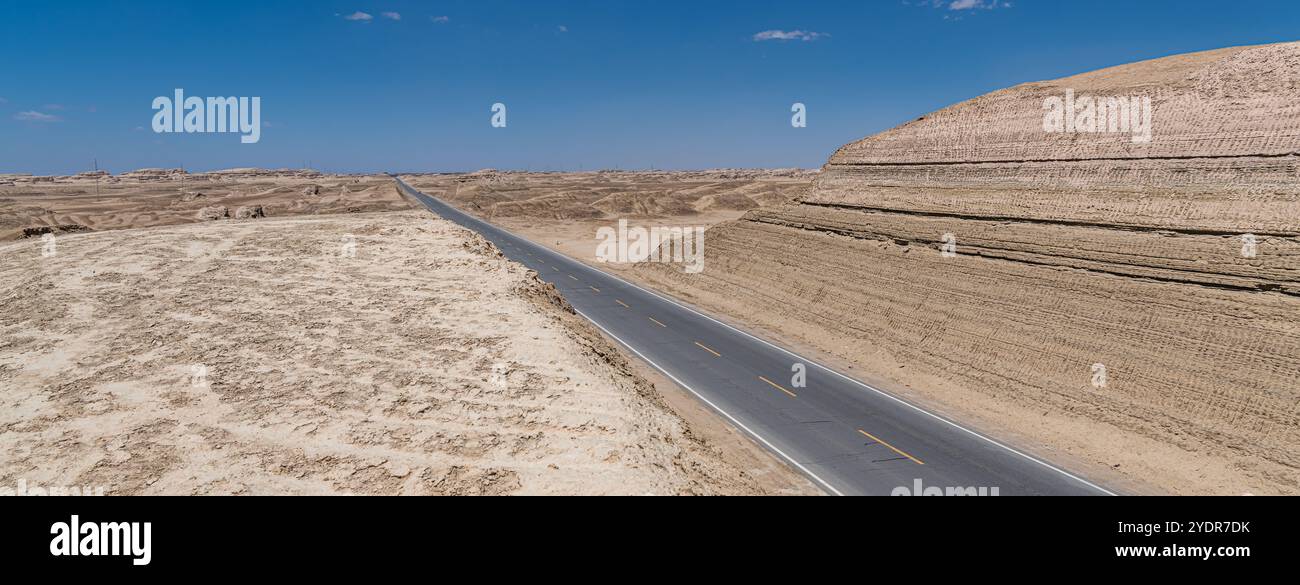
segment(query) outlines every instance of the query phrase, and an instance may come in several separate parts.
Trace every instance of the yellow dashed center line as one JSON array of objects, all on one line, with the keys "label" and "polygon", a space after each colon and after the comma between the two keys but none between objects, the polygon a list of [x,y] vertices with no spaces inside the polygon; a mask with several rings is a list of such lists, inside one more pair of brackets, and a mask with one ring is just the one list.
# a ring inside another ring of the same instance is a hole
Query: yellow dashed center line
[{"label": "yellow dashed center line", "polygon": [[667,325],[664,324],[656,319],[652,317],[648,317],[651,321],[658,325],[662,327],[667,328]]},{"label": "yellow dashed center line", "polygon": [[631,308],[627,304],[620,300],[616,299],[616,303],[626,308],[630,309]]},{"label": "yellow dashed center line", "polygon": [[716,357],[722,357],[721,354],[710,348],[697,341],[695,344],[699,347],[712,354]]},{"label": "yellow dashed center line", "polygon": [[923,462],[905,452],[898,449],[886,442],[860,429],[859,432],[863,435],[888,448],[898,454],[911,460],[919,465],[924,465]]},{"label": "yellow dashed center line", "polygon": [[763,381],[777,389],[789,395],[789,396],[797,398],[797,394],[796,394],[776,383],[762,376],[759,376],[759,379]]}]

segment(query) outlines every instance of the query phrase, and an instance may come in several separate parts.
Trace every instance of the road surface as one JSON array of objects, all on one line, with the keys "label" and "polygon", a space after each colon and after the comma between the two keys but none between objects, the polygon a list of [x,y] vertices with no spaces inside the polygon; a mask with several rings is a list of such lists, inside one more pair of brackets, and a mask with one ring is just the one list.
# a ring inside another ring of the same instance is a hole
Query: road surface
[{"label": "road surface", "polygon": [[[1101,486],[886,393],[712,318],[684,304],[638,286],[469,215],[396,179],[399,189],[437,215],[477,232],[495,244],[506,256],[535,270],[543,280],[554,285],[576,311],[634,354],[678,384],[829,493],[836,495],[920,495],[927,491],[972,490],[1005,495],[1116,495]],[[793,377],[798,363],[806,370],[806,384],[798,388]]]}]

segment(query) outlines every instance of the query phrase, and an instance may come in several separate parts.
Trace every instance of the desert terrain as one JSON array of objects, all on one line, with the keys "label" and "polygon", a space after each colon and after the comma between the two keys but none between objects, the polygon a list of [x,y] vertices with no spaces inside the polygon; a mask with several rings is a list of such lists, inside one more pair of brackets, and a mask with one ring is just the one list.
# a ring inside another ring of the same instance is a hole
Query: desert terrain
[{"label": "desert terrain", "polygon": [[[506,172],[488,169],[459,175],[435,174],[403,176],[414,187],[512,231],[586,262],[595,262],[597,229],[614,226],[620,218],[628,221],[629,226],[648,226],[708,227],[739,218],[752,209],[790,202],[810,189],[817,171],[798,169],[727,169],[696,171],[604,171],[581,173],[542,173]],[[602,267],[615,271],[627,270],[631,265],[611,263]]]},{"label": "desert terrain", "polygon": [[0,485],[102,487],[107,494],[710,494],[816,493],[806,481],[770,461],[716,446],[669,408],[660,393],[532,272],[506,259],[483,239],[424,211],[215,221],[186,225],[56,235],[53,241],[26,238],[0,247]]},{"label": "desert terrain", "polygon": [[[963,102],[837,150],[823,169],[554,173],[495,172],[407,175],[411,185],[542,244],[674,296],[1024,449],[1131,493],[1214,494],[1299,494],[1300,490],[1300,130],[1300,43],[1181,55],[1010,88]],[[386,178],[244,170],[187,177],[184,190],[172,176],[120,179],[121,198],[93,197],[93,178],[0,177],[0,202],[8,238],[204,222],[198,226],[59,236],[58,243],[156,233],[163,248],[212,230],[264,237],[245,225],[284,226],[290,240],[328,246],[360,220],[380,231],[406,226],[415,217]],[[649,394],[641,379],[655,376],[571,323],[579,349],[564,356],[604,355],[602,375],[613,376],[672,430],[644,430],[673,438],[652,465],[679,465],[666,479],[624,491],[601,483],[582,493],[803,493],[807,484],[762,464],[746,446],[658,379]],[[704,272],[690,275],[679,264],[598,264],[596,231],[623,219],[632,225],[707,226]],[[1056,133],[1044,131],[1044,102],[1066,94],[1147,97],[1152,105],[1152,140],[1141,144],[1125,133]],[[54,356],[54,367],[13,352],[19,341],[2,338],[0,376],[24,375],[25,401],[64,399],[75,421],[100,400],[36,391],[74,358]],[[289,349],[312,352],[311,343],[278,339],[276,325],[253,343],[257,359],[235,361],[293,381],[301,393],[312,386],[296,368],[260,366]],[[296,483],[250,472],[250,491],[366,491],[334,476]],[[388,284],[387,294],[314,293],[327,284],[306,276],[298,298],[351,298],[350,312],[412,286]],[[529,483],[528,466],[509,464],[519,483],[510,493],[558,493],[577,485],[559,474]],[[375,331],[396,349],[414,344],[375,315],[369,325],[349,318],[359,343]],[[4,308],[40,307],[31,290],[58,286],[46,280],[7,285]],[[263,302],[243,319],[312,319],[315,303],[290,311]],[[275,245],[227,259],[228,270],[249,270],[279,256]],[[359,360],[311,366],[333,376],[384,381],[389,378],[361,372]],[[237,491],[170,474],[170,489],[212,493]],[[42,327],[70,336],[85,318],[65,312]],[[30,440],[11,452],[35,462],[57,459]],[[476,356],[478,363],[456,372],[465,379],[493,378],[492,366]],[[204,303],[227,305],[248,282],[234,281]],[[405,231],[384,250],[402,258],[416,230]],[[480,334],[440,315],[438,323],[466,340]],[[184,417],[170,413],[166,444],[177,444]],[[408,478],[395,493],[443,493]],[[284,428],[307,414],[261,413]],[[61,418],[33,424],[41,441],[60,436],[40,425],[68,424]],[[12,263],[5,271],[31,280],[36,265]],[[542,388],[562,377],[563,365],[541,371]],[[59,479],[97,478],[80,468],[60,471]],[[108,447],[84,448],[87,461],[101,462]],[[408,271],[374,280],[438,278]],[[322,213],[385,212],[351,219]],[[320,237],[299,231],[338,223]],[[408,453],[393,456],[410,468],[420,461]],[[0,439],[27,427],[15,418]],[[483,287],[468,285],[451,296],[471,295]],[[449,458],[422,467],[443,470]],[[8,336],[23,329],[6,321]]]},{"label": "desert terrain", "polygon": [[[616,200],[577,177],[532,178],[495,173],[414,180],[418,187],[593,265],[597,230],[623,219],[647,225],[710,226],[701,275],[671,264],[598,264],[837,365],[857,376],[1134,493],[1213,494],[1300,494],[1300,189],[1299,44],[1292,43],[1176,56],[997,91],[841,148],[820,172],[751,172],[745,185],[713,177],[707,202],[692,198],[703,176],[678,176],[681,188],[626,179]],[[1067,92],[1100,96],[1145,96],[1152,101],[1153,140],[1138,144],[1129,133],[1045,133],[1044,102]],[[756,204],[702,211],[742,193]]]},{"label": "desert terrain", "polygon": [[41,176],[0,174],[0,241],[37,237],[47,232],[68,233],[173,225],[221,219],[372,212],[410,209],[409,205],[392,190],[389,178],[382,175],[337,175],[308,170],[233,169],[193,174],[179,169],[142,169],[113,175],[103,171],[66,176]]}]

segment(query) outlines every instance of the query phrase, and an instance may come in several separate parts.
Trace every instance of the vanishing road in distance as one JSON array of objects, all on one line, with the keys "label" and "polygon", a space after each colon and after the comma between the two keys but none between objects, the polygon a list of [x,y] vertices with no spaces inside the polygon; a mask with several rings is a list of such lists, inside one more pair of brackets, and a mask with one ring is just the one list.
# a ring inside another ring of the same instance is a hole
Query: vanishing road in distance
[{"label": "vanishing road in distance", "polygon": [[[706,403],[713,410],[833,495],[890,495],[902,487],[910,494],[924,488],[974,490],[996,488],[999,495],[1116,495],[1109,490],[1059,468],[717,320],[694,309],[487,223],[417,190],[395,177],[401,191],[439,216],[483,235],[510,258],[536,271],[541,279],[554,285],[575,310],[623,346]],[[796,363],[806,367],[806,387],[795,388],[791,382]]]}]

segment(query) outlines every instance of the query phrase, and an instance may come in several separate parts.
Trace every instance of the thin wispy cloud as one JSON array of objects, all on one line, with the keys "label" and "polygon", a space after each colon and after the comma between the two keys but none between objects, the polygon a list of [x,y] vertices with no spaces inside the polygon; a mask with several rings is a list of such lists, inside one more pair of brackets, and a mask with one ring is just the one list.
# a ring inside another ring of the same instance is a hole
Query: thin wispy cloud
[{"label": "thin wispy cloud", "polygon": [[558,32],[563,33],[567,33],[569,29],[564,25],[559,25],[557,28]]},{"label": "thin wispy cloud", "polygon": [[952,0],[948,5],[948,9],[955,11],[979,9],[984,9],[1007,8],[1011,7],[1011,3],[997,0]]},{"label": "thin wispy cloud", "polygon": [[19,113],[14,116],[14,119],[20,121],[46,123],[63,121],[60,117],[57,116],[36,111],[25,111]]},{"label": "thin wispy cloud", "polygon": [[387,19],[396,21],[400,21],[402,18],[401,13],[389,11],[381,13],[381,16]]},{"label": "thin wispy cloud", "polygon": [[755,34],[752,39],[756,42],[773,41],[798,41],[809,42],[829,37],[829,34],[811,31],[797,30],[786,31],[782,30],[767,30]]},{"label": "thin wispy cloud", "polygon": [[343,18],[350,21],[367,22],[371,21],[374,18],[371,14],[360,11],[355,12],[345,16]]},{"label": "thin wispy cloud", "polygon": [[60,111],[66,107],[61,104],[46,104],[42,106],[42,109],[49,111]]},{"label": "thin wispy cloud", "polygon": [[1012,2],[1004,0],[922,0],[918,2],[904,1],[904,4],[912,4],[940,9],[950,13],[944,15],[944,19],[960,19],[963,14],[970,14],[982,10],[991,10],[1003,8],[1009,8],[1013,6]]},{"label": "thin wispy cloud", "polygon": [[8,103],[8,100],[2,97],[0,97],[0,105],[3,105]]},{"label": "thin wispy cloud", "polygon": [[430,18],[432,22],[441,24],[448,23],[450,20],[449,16],[435,16]]}]

